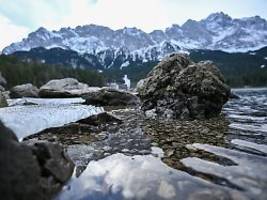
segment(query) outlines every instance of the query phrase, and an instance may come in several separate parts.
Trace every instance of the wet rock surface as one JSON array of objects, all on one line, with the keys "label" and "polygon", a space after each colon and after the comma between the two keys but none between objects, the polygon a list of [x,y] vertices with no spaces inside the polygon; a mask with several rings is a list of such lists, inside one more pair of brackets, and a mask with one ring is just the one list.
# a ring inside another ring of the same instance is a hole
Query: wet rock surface
[{"label": "wet rock surface", "polygon": [[32,146],[21,143],[19,143],[14,133],[5,127],[1,121],[0,126],[1,135],[0,133],[0,188],[1,198],[8,200],[19,199],[51,199],[61,188],[63,184],[71,177],[74,166],[73,162],[66,156],[62,147],[57,144],[45,143],[34,143]]},{"label": "wet rock surface", "polygon": [[218,68],[210,61],[205,61],[197,63],[192,62],[186,55],[178,54],[173,54],[158,64],[148,75],[146,79],[142,80],[138,85],[139,96],[140,96],[142,103],[142,109],[147,113],[149,117],[154,116],[150,113],[155,113],[158,118],[165,119],[167,118],[172,119],[204,119],[214,117],[219,115],[223,106],[228,100],[230,93],[230,88],[226,85],[223,77]]},{"label": "wet rock surface", "polygon": [[81,97],[87,101],[85,103],[89,105],[104,106],[135,106],[139,105],[140,101],[138,97],[135,95],[129,92],[113,89],[107,88],[103,88],[97,91],[89,92]]},{"label": "wet rock surface", "polygon": [[[95,121],[86,119],[80,121],[80,123],[74,123],[58,128],[51,128],[34,135],[25,138],[25,140],[34,140],[38,137],[38,140],[44,140],[56,142],[62,144],[67,149],[68,153],[75,163],[77,168],[77,177],[84,170],[89,162],[96,159],[100,159],[115,153],[124,153],[128,155],[149,154],[151,151],[151,139],[146,136],[139,124],[142,120],[142,116],[141,112],[134,110],[128,110],[128,108],[126,113],[125,110],[114,111],[111,113],[117,117],[109,118],[108,122],[101,124],[95,123],[99,120]],[[122,121],[117,119],[122,119]]]},{"label": "wet rock surface", "polygon": [[30,97],[38,97],[38,95],[39,89],[35,86],[30,83],[27,84],[19,85],[18,85],[12,88],[11,87],[10,93],[10,97],[13,98]]}]

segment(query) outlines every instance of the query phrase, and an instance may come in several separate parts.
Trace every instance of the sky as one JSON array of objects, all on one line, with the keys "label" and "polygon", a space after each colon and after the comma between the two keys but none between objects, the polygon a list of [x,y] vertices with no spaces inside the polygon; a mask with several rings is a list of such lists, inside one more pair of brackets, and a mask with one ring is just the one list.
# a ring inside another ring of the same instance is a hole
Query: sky
[{"label": "sky", "polygon": [[248,17],[258,15],[267,19],[267,0],[0,0],[0,50],[11,43],[19,41],[28,36],[26,35],[42,26],[50,30],[57,30],[63,27],[75,27],[79,25],[91,24],[95,24],[107,26],[113,29],[119,29],[125,27],[136,27],[148,32],[157,29],[164,29],[174,24],[182,25],[188,18],[198,20],[205,18],[212,13],[221,11],[229,15],[234,18]]}]

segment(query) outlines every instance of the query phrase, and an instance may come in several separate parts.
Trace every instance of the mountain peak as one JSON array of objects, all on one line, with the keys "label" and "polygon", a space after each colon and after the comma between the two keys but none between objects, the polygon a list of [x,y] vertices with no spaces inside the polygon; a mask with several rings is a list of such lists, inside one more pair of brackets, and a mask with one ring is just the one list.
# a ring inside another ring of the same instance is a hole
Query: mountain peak
[{"label": "mountain peak", "polygon": [[[36,47],[43,47],[47,48],[58,47],[70,49],[78,52],[81,54],[102,54],[101,63],[107,62],[104,57],[113,55],[109,52],[114,50],[114,55],[120,48],[128,48],[124,56],[134,54],[134,59],[137,59],[135,55],[140,53],[145,57],[151,57],[151,53],[145,52],[148,47],[153,52],[152,55],[161,55],[160,48],[158,48],[163,41],[171,41],[178,46],[185,50],[198,48],[223,50],[226,51],[244,51],[261,47],[267,45],[267,21],[258,16],[239,19],[233,19],[228,15],[222,12],[210,14],[207,18],[200,21],[189,19],[181,26],[174,24],[170,27],[163,30],[157,30],[147,33],[135,27],[130,28],[126,27],[118,30],[114,30],[108,27],[93,24],[78,26],[75,28],[63,28],[58,31],[49,31],[43,27],[29,34],[28,37],[20,42],[12,44],[4,49],[2,53],[10,54],[16,51],[25,50],[29,50]],[[168,49],[177,49],[171,47]]]},{"label": "mountain peak", "polygon": [[35,32],[49,32],[46,28],[42,27],[38,28]]},{"label": "mountain peak", "polygon": [[217,13],[213,13],[208,16],[205,20],[206,21],[217,21],[228,20],[232,20],[232,18],[228,15],[223,12],[215,12]]}]

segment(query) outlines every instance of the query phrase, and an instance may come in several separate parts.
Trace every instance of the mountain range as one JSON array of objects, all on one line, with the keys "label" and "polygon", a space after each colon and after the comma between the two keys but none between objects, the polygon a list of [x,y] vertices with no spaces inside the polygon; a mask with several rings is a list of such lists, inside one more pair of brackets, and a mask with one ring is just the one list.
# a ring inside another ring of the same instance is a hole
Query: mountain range
[{"label": "mountain range", "polygon": [[17,43],[14,43],[3,49],[3,54],[14,54],[25,59],[37,59],[45,63],[69,65],[73,67],[88,68],[107,69],[116,67],[121,69],[134,64],[143,64],[149,62],[155,62],[160,60],[167,55],[176,52],[189,52],[194,49],[215,50],[222,50],[228,52],[244,52],[258,49],[267,45],[267,21],[259,16],[238,19],[234,19],[222,12],[218,13],[213,13],[203,20],[197,21],[189,19],[181,26],[175,24],[164,30],[154,30],[150,34],[136,28],[125,28],[117,30],[113,30],[107,27],[95,25],[90,25],[78,26],[75,28],[62,28],[57,31],[49,31],[42,27],[28,35],[28,37]]}]

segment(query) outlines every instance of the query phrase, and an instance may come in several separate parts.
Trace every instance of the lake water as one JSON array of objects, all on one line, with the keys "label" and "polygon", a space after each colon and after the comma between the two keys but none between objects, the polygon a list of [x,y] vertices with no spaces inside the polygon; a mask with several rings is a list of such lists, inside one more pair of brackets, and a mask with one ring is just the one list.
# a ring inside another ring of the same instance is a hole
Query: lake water
[{"label": "lake water", "polygon": [[229,161],[219,163],[202,158],[194,157],[189,157],[183,158],[180,162],[188,169],[187,171],[177,170],[172,168],[161,161],[162,151],[160,148],[153,149],[152,154],[148,155],[127,155],[120,153],[116,153],[99,160],[89,162],[88,166],[79,177],[74,176],[64,188],[57,199],[87,199],[94,200],[107,199],[111,200],[128,199],[188,199],[192,200],[223,199],[260,199],[264,200],[267,199],[267,142],[266,138],[267,134],[267,89],[243,89],[233,91],[241,98],[231,100],[225,106],[223,111],[226,115],[230,122],[229,128],[225,136],[227,147],[222,147],[199,143],[191,144],[191,148],[213,154],[219,158]]}]

